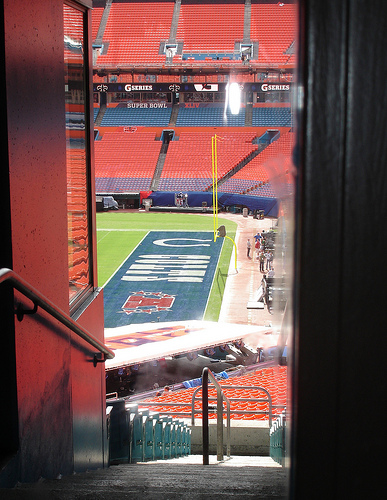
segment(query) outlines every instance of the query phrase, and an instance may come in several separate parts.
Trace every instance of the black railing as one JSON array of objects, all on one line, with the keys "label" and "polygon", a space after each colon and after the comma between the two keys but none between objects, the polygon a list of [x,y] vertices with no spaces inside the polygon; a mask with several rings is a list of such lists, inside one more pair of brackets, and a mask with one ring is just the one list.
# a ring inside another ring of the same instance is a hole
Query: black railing
[{"label": "black railing", "polygon": [[224,394],[220,385],[208,367],[204,367],[202,374],[202,428],[203,450],[203,465],[209,465],[209,433],[208,410],[208,389],[209,379],[215,385],[217,392],[217,460],[223,460],[223,400],[225,400],[227,407],[227,456],[230,456],[230,403]]}]

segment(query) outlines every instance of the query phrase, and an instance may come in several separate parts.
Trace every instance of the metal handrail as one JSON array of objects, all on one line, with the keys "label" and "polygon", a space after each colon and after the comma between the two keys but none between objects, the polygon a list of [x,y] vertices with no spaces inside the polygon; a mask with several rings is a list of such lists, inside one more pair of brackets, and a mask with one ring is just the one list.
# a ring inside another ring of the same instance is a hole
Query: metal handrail
[{"label": "metal handrail", "polygon": [[[245,411],[241,410],[232,410],[231,413],[246,415],[255,415],[264,414],[269,416],[269,428],[272,424],[273,412],[273,407],[278,408],[284,407],[284,405],[273,405],[271,396],[267,389],[260,386],[235,386],[226,384],[222,386],[222,390],[225,391],[229,389],[254,390],[260,390],[266,394],[267,398],[227,398],[224,396],[228,401],[235,401],[239,402],[243,401],[248,402],[268,402],[269,406],[269,411],[257,410],[249,410]],[[195,426],[195,413],[200,413],[199,411],[195,411],[194,407],[196,395],[203,387],[199,386],[194,391],[192,395],[191,406],[191,424]],[[182,406],[182,402],[177,405]]]},{"label": "metal handrail", "polygon": [[253,390],[257,390],[261,391],[265,393],[267,397],[267,400],[266,399],[258,398],[259,399],[251,398],[236,398],[240,401],[244,400],[249,401],[256,401],[254,402],[261,401],[266,401],[268,402],[269,406],[269,427],[270,427],[272,423],[273,409],[272,399],[270,394],[268,390],[263,387],[259,386],[248,386],[228,385],[228,384],[223,386],[223,389],[227,390],[230,389]]},{"label": "metal handrail", "polygon": [[17,313],[19,318],[25,314],[37,311],[38,306],[40,307],[57,320],[95,348],[103,355],[103,360],[97,359],[97,355],[94,355],[94,365],[96,366],[97,362],[103,362],[107,359],[113,359],[115,356],[114,352],[107,347],[76,322],[47,298],[12,270],[7,268],[2,268],[0,271],[0,284],[7,281],[17,290],[32,301],[34,304],[34,309],[30,311],[18,310]]},{"label": "metal handrail", "polygon": [[202,374],[202,428],[203,450],[203,465],[209,465],[209,433],[208,410],[208,384],[209,378],[215,386],[217,391],[217,460],[223,460],[223,400],[225,400],[227,405],[227,456],[230,457],[230,431],[231,427],[230,420],[230,403],[224,394],[220,385],[208,367],[204,367]]}]

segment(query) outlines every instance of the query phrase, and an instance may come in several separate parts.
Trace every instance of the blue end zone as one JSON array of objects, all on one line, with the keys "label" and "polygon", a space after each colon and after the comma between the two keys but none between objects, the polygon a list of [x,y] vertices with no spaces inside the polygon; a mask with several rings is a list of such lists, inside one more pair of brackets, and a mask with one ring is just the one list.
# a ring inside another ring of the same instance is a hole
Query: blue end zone
[{"label": "blue end zone", "polygon": [[159,322],[190,320],[201,320],[204,314],[224,239],[219,237],[214,243],[213,232],[151,231],[126,260],[104,288],[105,328],[113,328],[121,326],[151,322]]}]

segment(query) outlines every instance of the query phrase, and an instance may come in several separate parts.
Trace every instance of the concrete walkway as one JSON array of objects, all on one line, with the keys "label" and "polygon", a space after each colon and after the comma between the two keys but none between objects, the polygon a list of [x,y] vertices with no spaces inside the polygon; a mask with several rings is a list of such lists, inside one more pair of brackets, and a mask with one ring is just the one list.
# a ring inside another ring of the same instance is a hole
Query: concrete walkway
[{"label": "concrete walkway", "polygon": [[[235,271],[235,258],[233,253],[230,263],[229,271],[220,314],[219,321],[232,323],[263,326],[268,326],[272,321],[272,316],[268,311],[266,307],[263,309],[247,309],[247,302],[253,301],[262,279],[262,274],[259,270],[259,263],[256,259],[254,245],[254,236],[257,232],[268,231],[272,228],[276,221],[268,218],[262,220],[254,219],[250,216],[244,218],[242,214],[234,214],[220,213],[219,219],[223,218],[231,220],[237,223],[238,225],[235,241],[237,248],[237,268],[238,272]],[[248,237],[252,243],[251,258],[247,258],[247,241]]]}]

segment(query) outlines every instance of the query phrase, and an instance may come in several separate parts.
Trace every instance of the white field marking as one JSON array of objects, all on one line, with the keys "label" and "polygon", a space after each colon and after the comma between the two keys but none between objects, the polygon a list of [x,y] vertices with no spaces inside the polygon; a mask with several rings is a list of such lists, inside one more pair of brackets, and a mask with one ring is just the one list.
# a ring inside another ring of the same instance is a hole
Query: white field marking
[{"label": "white field marking", "polygon": [[102,288],[104,288],[107,284],[113,277],[123,265],[124,263],[128,258],[137,248],[147,236],[150,232],[149,230],[143,237],[132,251],[131,253],[126,256],[122,262],[117,268],[114,272],[103,285]]},{"label": "white field marking", "polygon": [[106,234],[100,238],[98,239],[97,240],[97,244],[102,241],[105,237],[109,235],[110,231],[108,230],[104,231],[106,232]]},{"label": "white field marking", "polygon": [[[146,233],[130,254],[128,254],[122,262],[117,268],[114,272],[109,278],[102,286],[103,289],[107,284],[109,282],[122,266],[123,264],[127,259],[136,249],[142,242],[150,232],[155,231],[153,230],[148,230]],[[129,231],[141,231],[141,229],[133,229],[129,228],[123,229],[106,229],[98,228],[97,231],[105,231],[110,232],[119,231],[117,232],[124,231],[122,232]],[[211,230],[202,231],[192,230],[180,230],[186,232],[192,231],[190,232],[206,232],[213,233],[213,231]],[[176,232],[176,230],[163,230],[165,231]]]}]

